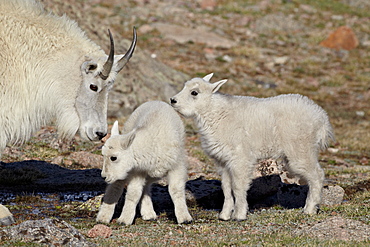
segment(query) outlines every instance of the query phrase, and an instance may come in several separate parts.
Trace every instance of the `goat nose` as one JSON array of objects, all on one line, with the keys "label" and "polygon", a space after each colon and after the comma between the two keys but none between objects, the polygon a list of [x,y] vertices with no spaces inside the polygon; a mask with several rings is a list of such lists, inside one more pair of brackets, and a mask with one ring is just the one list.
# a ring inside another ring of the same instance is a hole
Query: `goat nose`
[{"label": "goat nose", "polygon": [[174,98],[170,98],[171,105],[172,104],[176,104],[177,102]]},{"label": "goat nose", "polygon": [[98,136],[99,140],[100,140],[105,137],[107,133],[99,132],[99,131],[94,133]]}]

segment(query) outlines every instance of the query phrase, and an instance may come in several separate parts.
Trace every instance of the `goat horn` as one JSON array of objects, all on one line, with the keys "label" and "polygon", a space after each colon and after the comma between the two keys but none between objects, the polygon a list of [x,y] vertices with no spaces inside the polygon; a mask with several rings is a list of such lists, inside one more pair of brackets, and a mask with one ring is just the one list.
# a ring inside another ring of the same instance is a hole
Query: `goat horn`
[{"label": "goat horn", "polygon": [[109,29],[108,29],[110,40],[110,52],[107,60],[103,66],[103,70],[99,74],[102,79],[105,80],[107,79],[111,71],[114,61],[114,41],[111,33]]},{"label": "goat horn", "polygon": [[136,28],[134,26],[133,31],[133,39],[131,44],[128,50],[124,56],[118,61],[118,72],[127,64],[130,58],[131,58],[136,46],[137,40]]}]

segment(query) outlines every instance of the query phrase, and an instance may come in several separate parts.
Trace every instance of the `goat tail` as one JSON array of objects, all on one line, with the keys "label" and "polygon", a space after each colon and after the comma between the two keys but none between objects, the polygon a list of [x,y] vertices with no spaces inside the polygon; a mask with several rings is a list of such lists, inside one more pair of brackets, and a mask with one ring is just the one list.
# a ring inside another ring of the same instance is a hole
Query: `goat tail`
[{"label": "goat tail", "polygon": [[325,150],[328,148],[330,141],[336,142],[335,137],[333,129],[330,123],[328,121],[327,123],[323,125],[321,129],[319,130],[318,137],[319,146],[321,150]]}]

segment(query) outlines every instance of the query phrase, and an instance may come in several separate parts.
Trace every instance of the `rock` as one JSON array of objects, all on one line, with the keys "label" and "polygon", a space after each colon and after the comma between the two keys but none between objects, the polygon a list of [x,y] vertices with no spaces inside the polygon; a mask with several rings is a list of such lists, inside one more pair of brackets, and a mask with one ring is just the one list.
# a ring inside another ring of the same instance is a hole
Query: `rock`
[{"label": "rock", "polygon": [[29,243],[39,243],[44,245],[53,246],[69,246],[73,247],[78,246],[96,246],[96,245],[87,241],[84,236],[80,233],[72,226],[62,220],[56,219],[52,219],[48,218],[43,220],[31,220],[25,221],[13,227],[9,228],[4,228],[0,231],[1,239],[14,240]]},{"label": "rock", "polygon": [[217,4],[216,0],[202,0],[200,4],[201,8],[204,9],[209,10],[213,10],[217,5]]},{"label": "rock", "polygon": [[343,218],[339,216],[335,216],[327,219],[312,226],[305,226],[300,229],[294,231],[294,234],[301,236],[305,234],[315,238],[331,240],[356,241],[364,241],[370,239],[370,226],[359,221],[348,219]]},{"label": "rock", "polygon": [[317,10],[313,7],[309,5],[301,4],[299,7],[299,8],[308,13],[312,14],[317,13]]},{"label": "rock", "polygon": [[321,46],[337,50],[341,50],[342,49],[347,50],[351,50],[357,47],[359,43],[359,42],[356,36],[351,28],[347,26],[341,26],[336,30],[329,35],[327,39],[323,40],[320,44]]},{"label": "rock", "polygon": [[149,32],[153,31],[154,28],[148,24],[143,24],[145,25],[140,26],[138,30],[138,32],[143,33],[141,34],[145,34]]},{"label": "rock", "polygon": [[273,59],[274,63],[278,65],[282,65],[286,63],[289,59],[289,57],[287,56],[284,56],[280,57],[274,57]]},{"label": "rock", "polygon": [[15,221],[12,214],[9,210],[9,209],[4,206],[0,204],[0,225],[10,225],[14,223],[15,223]]},{"label": "rock", "polygon": [[337,205],[342,203],[344,196],[345,192],[343,188],[337,185],[333,186],[325,186],[323,189],[322,195],[322,199],[321,204],[331,206]]},{"label": "rock", "polygon": [[299,22],[301,21],[293,19],[291,16],[288,16],[282,13],[279,13],[275,14],[270,14],[263,16],[263,17],[256,20],[254,30],[258,33],[265,34],[277,32],[285,32],[290,33],[297,32],[304,29],[304,25]]},{"label": "rock", "polygon": [[339,149],[337,148],[328,148],[328,152],[333,153],[334,153],[334,154],[339,152]]},{"label": "rock", "polygon": [[101,224],[98,224],[93,227],[93,228],[88,231],[87,235],[91,238],[102,237],[107,238],[111,236],[112,234],[112,229],[109,227],[105,225]]},{"label": "rock", "polygon": [[156,28],[165,38],[174,40],[179,43],[183,44],[191,41],[193,42],[206,44],[209,47],[216,48],[214,47],[224,48],[228,49],[236,45],[236,42],[227,39],[219,36],[216,34],[207,30],[206,28],[202,27],[190,28],[172,24],[162,23],[157,22],[151,25]]},{"label": "rock", "polygon": [[83,166],[83,167],[94,168],[101,168],[103,163],[103,159],[102,155],[95,154],[88,152],[84,151],[80,151],[78,152],[74,152],[72,153],[68,156],[59,156],[55,157],[52,161],[52,163],[60,165],[64,164],[69,165],[73,165],[71,164],[76,163]]}]

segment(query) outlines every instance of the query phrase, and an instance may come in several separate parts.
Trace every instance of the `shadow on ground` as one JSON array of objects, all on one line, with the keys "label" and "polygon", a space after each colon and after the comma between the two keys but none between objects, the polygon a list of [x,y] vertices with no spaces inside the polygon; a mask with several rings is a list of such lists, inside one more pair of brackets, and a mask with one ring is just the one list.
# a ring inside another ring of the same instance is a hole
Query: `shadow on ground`
[{"label": "shadow on ground", "polygon": [[[48,193],[65,192],[98,191],[104,192],[106,184],[100,175],[101,169],[72,170],[53,164],[41,161],[26,161],[10,163],[1,163],[0,168],[0,192],[17,194],[22,193]],[[275,205],[279,205],[285,208],[298,208],[304,206],[307,194],[308,187],[282,183],[279,175],[271,175],[254,179],[247,198],[250,209],[254,209],[270,207]],[[201,177],[200,178],[188,181],[186,185],[186,192],[187,202],[190,207],[195,206],[210,210],[221,210],[224,199],[220,180],[207,180]],[[169,194],[167,186],[163,186],[155,183],[152,188],[152,199],[156,212],[173,211],[173,204]],[[116,215],[119,215],[123,205],[125,192],[121,198],[116,209]]]}]

